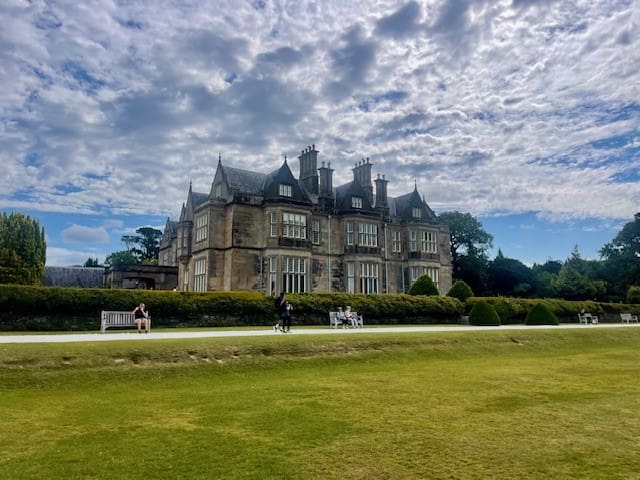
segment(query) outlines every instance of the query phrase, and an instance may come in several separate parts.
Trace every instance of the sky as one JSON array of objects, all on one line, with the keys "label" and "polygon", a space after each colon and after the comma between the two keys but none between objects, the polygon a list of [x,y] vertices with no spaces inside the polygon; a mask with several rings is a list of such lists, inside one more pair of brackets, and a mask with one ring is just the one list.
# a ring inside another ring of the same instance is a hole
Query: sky
[{"label": "sky", "polygon": [[23,213],[37,219],[46,232],[48,266],[78,265],[126,248],[120,238],[145,225],[163,230],[167,218],[177,220],[191,183],[194,191],[209,193],[219,156],[224,165],[267,173],[281,166],[285,155],[296,176],[300,151],[313,143],[319,151],[318,162],[332,162],[335,186],[351,181],[354,164],[370,157],[373,175],[384,174],[392,197],[418,190],[435,212],[456,211],[473,214],[494,238],[490,257],[499,252],[528,264],[567,259],[576,246],[583,258],[597,259],[600,251],[640,209],[640,10],[637,0],[569,1],[538,0],[320,1],[217,0],[147,1],[1,1],[0,10],[0,211]]}]

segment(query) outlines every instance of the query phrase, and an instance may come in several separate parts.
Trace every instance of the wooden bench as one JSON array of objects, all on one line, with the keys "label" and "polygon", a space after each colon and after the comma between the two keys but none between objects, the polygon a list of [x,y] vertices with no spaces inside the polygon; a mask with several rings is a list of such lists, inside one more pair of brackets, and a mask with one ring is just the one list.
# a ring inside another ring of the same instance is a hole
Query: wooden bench
[{"label": "wooden bench", "polygon": [[[108,328],[115,327],[121,328],[125,327],[134,328],[138,326],[132,312],[124,311],[101,311],[101,333],[104,333]],[[151,328],[151,319],[149,316],[146,320],[146,332],[149,333]]]},{"label": "wooden bench", "polygon": [[630,324],[632,322],[638,323],[638,317],[637,315],[633,315],[630,313],[620,313],[621,322],[624,323]]},{"label": "wooden bench", "polygon": [[[329,311],[329,324],[330,328],[337,328],[342,325],[342,320],[337,317],[338,311]],[[356,316],[360,328],[363,328],[364,322],[363,316],[352,310],[352,315]]]},{"label": "wooden bench", "polygon": [[586,313],[582,314],[578,313],[579,321],[580,324],[598,324],[598,317],[589,313]]}]

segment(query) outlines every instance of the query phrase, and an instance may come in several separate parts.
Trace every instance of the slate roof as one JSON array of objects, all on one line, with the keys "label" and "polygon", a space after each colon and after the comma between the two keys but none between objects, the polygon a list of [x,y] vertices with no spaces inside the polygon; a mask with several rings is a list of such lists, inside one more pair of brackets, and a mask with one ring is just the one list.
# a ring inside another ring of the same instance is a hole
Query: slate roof
[{"label": "slate roof", "polygon": [[267,175],[260,173],[242,169],[220,165],[219,166],[226,181],[230,189],[237,192],[258,195],[262,195],[262,190],[267,179]]},{"label": "slate roof", "polygon": [[436,215],[420,196],[416,189],[413,192],[391,199],[390,205],[390,213],[392,214],[408,220],[413,219],[412,208],[420,208],[422,215],[420,220],[432,223],[438,223]]},{"label": "slate roof", "polygon": [[[335,205],[338,210],[348,210],[369,211],[373,210],[373,206],[369,201],[367,193],[358,180],[355,180],[346,184],[339,186],[334,189],[335,197]],[[362,208],[356,209],[352,208],[352,198],[354,196],[362,198]]]}]

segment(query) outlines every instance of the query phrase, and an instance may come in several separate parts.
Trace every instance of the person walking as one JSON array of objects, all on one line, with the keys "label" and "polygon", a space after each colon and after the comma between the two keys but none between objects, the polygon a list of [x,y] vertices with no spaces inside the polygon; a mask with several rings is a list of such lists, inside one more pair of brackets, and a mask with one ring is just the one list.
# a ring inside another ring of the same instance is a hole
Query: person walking
[{"label": "person walking", "polygon": [[292,320],[292,313],[293,307],[289,301],[285,300],[285,303],[283,311],[281,315],[282,321],[282,333],[290,333],[290,329]]},{"label": "person walking", "polygon": [[286,301],[285,293],[281,292],[275,300],[275,309],[277,318],[276,322],[273,327],[275,332],[278,332],[278,330],[282,330],[282,314],[285,308],[287,299]]}]

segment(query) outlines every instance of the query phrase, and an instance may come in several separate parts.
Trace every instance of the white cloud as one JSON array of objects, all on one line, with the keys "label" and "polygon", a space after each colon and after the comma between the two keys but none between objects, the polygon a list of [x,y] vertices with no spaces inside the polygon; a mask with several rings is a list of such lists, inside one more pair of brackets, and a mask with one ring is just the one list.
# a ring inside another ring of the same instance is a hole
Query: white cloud
[{"label": "white cloud", "polygon": [[[281,163],[283,153],[294,158],[305,145],[316,143],[322,160],[332,161],[337,184],[349,180],[352,163],[369,155],[376,171],[386,174],[392,196],[412,190],[414,178],[428,201],[436,210],[457,209],[478,214],[537,211],[546,218],[630,218],[640,203],[638,179],[626,174],[638,158],[640,122],[640,29],[634,2],[458,1],[402,2],[389,0],[374,4],[346,2],[289,3],[220,1],[214,10],[206,1],[189,4],[168,1],[148,4],[51,5],[11,3],[0,7],[0,104],[0,160],[4,169],[0,184],[0,207],[113,215],[130,213],[176,217],[191,180],[196,191],[209,191],[219,152],[227,164],[268,172]],[[111,228],[75,226],[65,231],[66,238],[102,241]]]},{"label": "white cloud", "polygon": [[95,228],[75,224],[61,231],[63,240],[70,243],[87,244],[104,244],[108,242],[109,238],[108,232],[102,227]]}]

